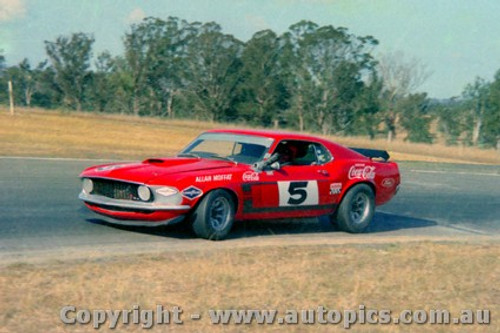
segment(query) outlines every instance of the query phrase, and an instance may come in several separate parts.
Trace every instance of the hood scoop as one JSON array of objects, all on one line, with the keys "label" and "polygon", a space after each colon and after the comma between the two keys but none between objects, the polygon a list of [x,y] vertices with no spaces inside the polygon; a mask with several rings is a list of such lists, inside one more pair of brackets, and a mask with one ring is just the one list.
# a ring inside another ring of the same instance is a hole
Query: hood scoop
[{"label": "hood scoop", "polygon": [[161,164],[165,163],[165,160],[156,158],[150,158],[152,159],[148,159],[144,161],[143,162],[143,163],[154,164]]}]

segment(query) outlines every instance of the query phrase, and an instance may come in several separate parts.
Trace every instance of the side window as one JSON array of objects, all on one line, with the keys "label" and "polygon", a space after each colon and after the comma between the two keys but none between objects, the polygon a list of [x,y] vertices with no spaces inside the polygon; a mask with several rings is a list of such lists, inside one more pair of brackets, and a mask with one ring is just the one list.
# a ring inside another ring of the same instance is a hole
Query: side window
[{"label": "side window", "polygon": [[304,146],[302,154],[303,155],[296,157],[294,165],[312,165],[317,164],[317,158],[314,143],[305,143]]},{"label": "side window", "polygon": [[328,149],[322,145],[317,143],[315,143],[314,146],[316,152],[318,163],[319,165],[324,164],[332,160],[332,156]]},{"label": "side window", "polygon": [[305,141],[286,140],[281,142],[280,142],[275,151],[280,155],[279,162],[283,165],[315,165],[327,163],[332,159],[332,157],[328,150],[322,144]]}]

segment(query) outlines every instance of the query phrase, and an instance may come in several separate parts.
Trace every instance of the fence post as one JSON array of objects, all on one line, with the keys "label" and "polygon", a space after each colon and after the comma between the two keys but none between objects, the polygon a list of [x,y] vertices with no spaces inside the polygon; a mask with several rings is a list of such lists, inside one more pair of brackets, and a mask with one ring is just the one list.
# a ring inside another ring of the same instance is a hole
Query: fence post
[{"label": "fence post", "polygon": [[13,115],[14,115],[14,105],[13,92],[12,81],[10,80],[9,79],[8,84],[9,97],[10,105],[10,114]]}]

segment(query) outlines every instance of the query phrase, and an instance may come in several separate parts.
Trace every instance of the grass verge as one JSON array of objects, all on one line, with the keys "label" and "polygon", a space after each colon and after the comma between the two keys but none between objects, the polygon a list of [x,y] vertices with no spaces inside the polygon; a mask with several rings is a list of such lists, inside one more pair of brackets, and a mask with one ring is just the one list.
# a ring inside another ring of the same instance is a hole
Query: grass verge
[{"label": "grass verge", "polygon": [[[307,330],[321,331],[342,330],[341,325],[292,325],[285,327],[278,325],[211,325],[207,314],[209,309],[277,309],[282,313],[288,309],[316,309],[319,305],[329,309],[358,309],[362,303],[368,309],[390,309],[394,315],[405,309],[448,309],[454,316],[464,309],[490,309],[493,323],[488,326],[470,325],[354,325],[354,331],[402,331],[413,330],[434,332],[438,331],[498,331],[497,317],[500,310],[500,267],[498,263],[500,247],[498,242],[468,243],[464,241],[441,243],[422,242],[367,245],[341,245],[276,246],[250,249],[222,249],[177,253],[164,253],[67,262],[55,262],[36,265],[18,264],[5,267],[0,271],[0,332],[67,332],[94,331],[90,325],[64,326],[59,319],[59,310],[66,305],[73,305],[80,309],[132,309],[135,304],[142,309],[155,309],[158,303],[168,310],[177,305],[182,308],[184,324],[176,327],[161,325],[154,328],[161,330],[172,329],[195,331],[254,331],[283,329],[296,332]],[[118,331],[142,330],[140,325],[118,325]],[[189,313],[200,313],[203,317],[198,321],[190,321]],[[100,331],[110,331],[105,323]]]},{"label": "grass verge", "polygon": [[[0,156],[32,156],[115,159],[142,159],[154,156],[168,156],[177,152],[204,130],[220,127],[234,127],[234,125],[221,124],[183,120],[167,120],[126,116],[85,113],[66,113],[55,111],[28,109],[19,109],[14,116],[10,116],[5,108],[0,107]],[[500,154],[493,150],[484,150],[467,147],[449,147],[439,144],[429,145],[395,141],[389,144],[383,139],[371,140],[360,137],[328,137],[333,140],[344,145],[388,150],[395,161],[416,161],[500,164]]]}]

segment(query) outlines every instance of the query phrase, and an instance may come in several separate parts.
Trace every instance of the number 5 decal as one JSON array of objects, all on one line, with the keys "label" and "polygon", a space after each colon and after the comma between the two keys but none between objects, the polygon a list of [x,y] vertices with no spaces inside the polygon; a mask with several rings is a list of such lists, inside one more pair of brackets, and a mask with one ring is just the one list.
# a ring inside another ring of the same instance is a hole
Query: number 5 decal
[{"label": "number 5 decal", "polygon": [[285,181],[278,182],[279,198],[279,206],[285,206],[308,205],[318,205],[318,188],[317,181],[297,181],[293,182]]}]

